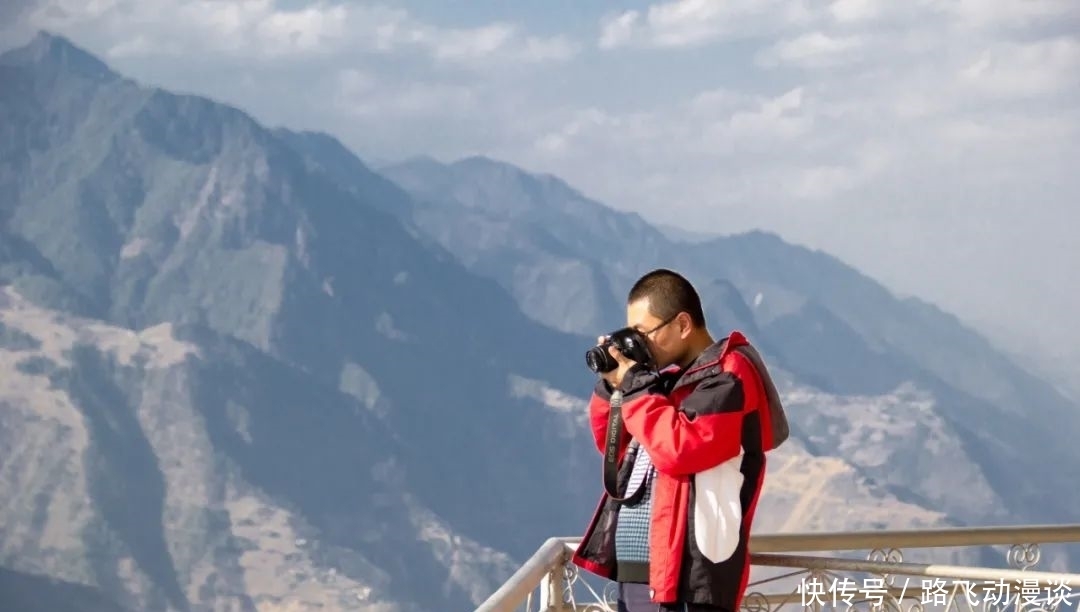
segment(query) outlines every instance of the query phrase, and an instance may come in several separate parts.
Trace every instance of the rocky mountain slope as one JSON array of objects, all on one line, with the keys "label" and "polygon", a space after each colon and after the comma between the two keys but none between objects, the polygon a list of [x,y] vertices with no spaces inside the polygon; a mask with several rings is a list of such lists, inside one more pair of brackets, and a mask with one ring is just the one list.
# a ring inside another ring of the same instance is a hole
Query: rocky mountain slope
[{"label": "rocky mountain slope", "polygon": [[[376,601],[429,609],[475,601],[509,572],[504,554],[521,558],[552,532],[568,532],[587,518],[593,483],[566,480],[585,451],[564,453],[547,462],[509,460],[549,455],[553,442],[584,450],[582,431],[566,428],[567,417],[511,392],[511,375],[529,376],[566,388],[590,384],[578,359],[583,341],[529,322],[495,283],[470,275],[445,253],[413,238],[414,232],[302,162],[289,146],[241,112],[208,100],[139,87],[62,39],[45,35],[0,59],[3,206],[4,260],[6,355],[4,426],[4,535],[0,543],[4,567],[93,585],[138,607],[168,602],[178,610],[202,603],[214,607],[335,596],[316,587],[329,579]],[[164,362],[145,361],[139,345],[158,341],[186,348]],[[508,495],[504,486],[528,482],[530,495]],[[483,561],[494,532],[500,547]],[[298,591],[278,574],[293,571]],[[188,330],[185,340],[173,340],[171,329]],[[542,499],[542,490],[559,490],[562,497]]]},{"label": "rocky mountain slope", "polygon": [[[580,534],[599,492],[600,461],[583,421],[585,396],[593,383],[581,355],[596,333],[621,321],[623,294],[635,275],[658,264],[690,267],[719,327],[740,327],[766,350],[788,398],[795,438],[772,457],[756,531],[891,527],[1061,518],[1077,499],[1048,472],[1035,466],[1076,464],[1076,453],[1061,442],[1072,431],[1071,406],[991,352],[947,316],[884,296],[869,279],[813,279],[835,262],[761,235],[678,246],[640,220],[587,200],[553,177],[534,177],[481,158],[446,168],[427,160],[424,173],[411,179],[400,168],[374,172],[329,136],[267,129],[236,108],[133,83],[63,38],[46,34],[0,57],[0,491],[0,601],[42,601],[46,593],[78,609],[251,610],[342,608],[385,611],[467,609],[484,598],[548,536]],[[1023,418],[1016,408],[1036,398],[1047,420]],[[1040,456],[1024,451],[1025,443],[1042,444]],[[968,350],[964,365],[949,361]]]},{"label": "rocky mountain slope", "polygon": [[[362,402],[240,342],[195,328],[179,331],[168,323],[137,332],[36,307],[9,288],[3,294],[2,322],[9,338],[0,354],[5,381],[2,391],[4,448],[9,449],[2,468],[5,566],[78,584],[92,584],[119,603],[139,609],[186,609],[191,604],[210,604],[219,609],[283,609],[294,603],[379,610],[409,609],[399,604],[415,597],[430,610],[442,597],[454,602],[492,589],[491,579],[513,570],[509,557],[470,540],[446,525],[403,484],[408,475],[394,458],[405,455],[397,438]],[[427,593],[414,593],[406,577],[439,587]],[[409,565],[408,577],[392,572],[395,565]]]}]

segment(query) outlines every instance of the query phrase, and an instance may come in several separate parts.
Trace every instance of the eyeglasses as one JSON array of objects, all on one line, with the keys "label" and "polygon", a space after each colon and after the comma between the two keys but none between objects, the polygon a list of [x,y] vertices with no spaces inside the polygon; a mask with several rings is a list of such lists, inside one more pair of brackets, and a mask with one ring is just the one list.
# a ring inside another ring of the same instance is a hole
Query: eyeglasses
[{"label": "eyeglasses", "polygon": [[680,312],[664,321],[652,329],[648,331],[639,331],[642,335],[647,337],[657,331],[666,326],[675,320],[681,312]]}]

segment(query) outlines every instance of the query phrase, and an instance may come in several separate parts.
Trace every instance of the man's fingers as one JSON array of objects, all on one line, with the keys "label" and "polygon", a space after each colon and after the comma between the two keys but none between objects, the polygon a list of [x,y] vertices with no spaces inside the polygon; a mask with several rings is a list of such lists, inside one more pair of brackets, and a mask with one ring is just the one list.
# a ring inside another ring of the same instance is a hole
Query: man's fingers
[{"label": "man's fingers", "polygon": [[624,355],[614,346],[608,347],[608,352],[618,363],[622,364],[629,363],[630,359]]}]

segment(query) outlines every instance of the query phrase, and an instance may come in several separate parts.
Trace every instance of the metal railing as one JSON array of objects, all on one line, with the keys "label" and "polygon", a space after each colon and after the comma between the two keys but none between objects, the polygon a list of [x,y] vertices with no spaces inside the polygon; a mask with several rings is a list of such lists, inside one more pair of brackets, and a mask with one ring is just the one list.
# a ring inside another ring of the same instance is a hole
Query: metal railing
[{"label": "metal railing", "polygon": [[[751,536],[751,580],[743,597],[742,612],[776,612],[782,608],[822,610],[866,609],[882,612],[925,612],[932,609],[978,612],[1056,612],[1073,607],[1080,596],[1080,574],[1034,570],[1042,558],[1041,545],[1080,543],[1080,525],[1035,525],[856,532],[767,534]],[[582,611],[613,612],[617,609],[615,584],[582,572],[569,561],[579,538],[551,538],[475,611],[480,612]],[[904,560],[904,550],[923,549],[928,553],[958,548],[966,550],[951,555],[986,559],[988,550],[1004,547],[1004,567],[988,567],[982,564],[918,563]],[[795,554],[828,551],[828,555]],[[853,579],[851,574],[862,575],[861,582]]]}]

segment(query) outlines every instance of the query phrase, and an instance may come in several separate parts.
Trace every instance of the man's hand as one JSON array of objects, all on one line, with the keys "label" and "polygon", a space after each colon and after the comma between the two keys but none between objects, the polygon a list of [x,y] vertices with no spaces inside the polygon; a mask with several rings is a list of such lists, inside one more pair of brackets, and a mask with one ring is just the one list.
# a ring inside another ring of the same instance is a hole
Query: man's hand
[{"label": "man's hand", "polygon": [[[608,346],[608,353],[618,362],[618,367],[611,371],[602,374],[603,379],[614,389],[619,388],[628,370],[637,363],[627,358],[614,346]],[[598,339],[598,345],[602,344],[607,340],[604,336]]]}]

